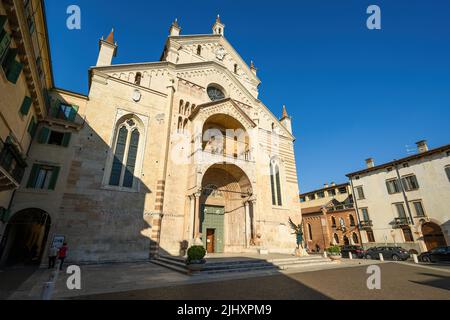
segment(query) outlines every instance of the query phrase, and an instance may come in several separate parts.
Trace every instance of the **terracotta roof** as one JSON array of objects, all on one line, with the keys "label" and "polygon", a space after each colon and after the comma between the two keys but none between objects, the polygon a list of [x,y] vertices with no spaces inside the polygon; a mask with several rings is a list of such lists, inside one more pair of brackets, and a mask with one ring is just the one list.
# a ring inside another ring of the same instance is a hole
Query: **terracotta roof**
[{"label": "terracotta roof", "polygon": [[414,155],[399,159],[389,162],[373,167],[347,174],[346,176],[350,178],[353,176],[363,174],[374,171],[397,165],[399,165],[405,162],[418,159],[438,153],[443,152],[450,151],[450,144],[449,144],[430,150],[426,152],[420,153]]},{"label": "terracotta roof", "polygon": [[344,187],[346,187],[350,185],[348,182],[346,183],[339,184],[332,186],[330,184],[330,186],[315,190],[300,194],[300,197],[306,196],[312,194],[322,191],[327,191],[333,189]]},{"label": "terracotta roof", "polygon": [[302,208],[301,211],[302,214],[321,213],[323,211],[321,211],[323,207],[324,206],[315,206],[317,207]]},{"label": "terracotta roof", "polygon": [[287,112],[286,106],[284,104],[283,107],[282,118],[281,118],[282,120],[288,118],[289,118],[289,116]]},{"label": "terracotta roof", "polygon": [[114,28],[113,28],[108,36],[105,41],[109,43],[114,45],[115,44],[114,41]]}]

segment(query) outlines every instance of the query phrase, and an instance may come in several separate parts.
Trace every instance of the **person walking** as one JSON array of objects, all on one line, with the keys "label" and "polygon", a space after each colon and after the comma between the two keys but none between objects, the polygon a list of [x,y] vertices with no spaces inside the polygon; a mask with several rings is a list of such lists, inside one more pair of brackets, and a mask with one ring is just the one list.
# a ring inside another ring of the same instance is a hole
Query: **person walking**
[{"label": "person walking", "polygon": [[67,243],[64,243],[62,247],[59,249],[58,256],[59,261],[60,259],[60,264],[59,269],[62,270],[63,270],[63,265],[65,258],[66,260],[68,248]]},{"label": "person walking", "polygon": [[56,246],[52,246],[49,251],[49,256],[48,254],[49,262],[49,269],[51,269],[55,268],[55,265],[58,254],[58,248]]}]

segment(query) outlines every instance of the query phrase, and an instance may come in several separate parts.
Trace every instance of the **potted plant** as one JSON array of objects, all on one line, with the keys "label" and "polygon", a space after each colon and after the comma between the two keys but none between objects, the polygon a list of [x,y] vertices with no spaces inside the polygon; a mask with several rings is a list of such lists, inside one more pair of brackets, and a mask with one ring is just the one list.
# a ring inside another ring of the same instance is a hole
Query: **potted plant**
[{"label": "potted plant", "polygon": [[206,249],[202,246],[193,246],[188,249],[186,263],[187,267],[191,272],[200,271],[202,270],[206,262],[204,258],[206,254]]},{"label": "potted plant", "polygon": [[335,261],[338,260],[342,259],[341,250],[342,249],[338,246],[333,246],[327,249],[328,256],[331,257],[329,258]]}]

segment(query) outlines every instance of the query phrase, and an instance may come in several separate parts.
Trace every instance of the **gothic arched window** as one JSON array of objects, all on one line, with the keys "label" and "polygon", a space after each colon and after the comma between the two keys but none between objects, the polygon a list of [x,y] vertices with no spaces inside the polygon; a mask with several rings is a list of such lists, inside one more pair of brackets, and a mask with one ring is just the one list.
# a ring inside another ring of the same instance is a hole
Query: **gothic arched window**
[{"label": "gothic arched window", "polygon": [[335,244],[339,244],[339,236],[336,234],[334,234],[334,238]]},{"label": "gothic arched window", "polygon": [[201,45],[198,45],[197,48],[197,55],[201,56],[202,50],[202,49]]},{"label": "gothic arched window", "polygon": [[114,149],[114,155],[110,174],[109,183],[110,186],[114,186],[128,188],[134,188],[134,183],[135,171],[138,153],[140,138],[140,133],[135,121],[131,119],[129,119],[124,122],[119,124]]},{"label": "gothic arched window", "polygon": [[336,221],[335,217],[331,217],[332,224],[332,228],[336,228]]},{"label": "gothic arched window", "polygon": [[135,83],[136,85],[140,85],[141,83],[142,78],[142,74],[139,72],[137,72],[135,78]]},{"label": "gothic arched window", "polygon": [[359,239],[357,234],[355,233],[353,233],[352,236],[354,244],[358,244],[359,243]]},{"label": "gothic arched window", "polygon": [[276,160],[272,160],[270,164],[270,176],[271,182],[272,200],[272,204],[276,206],[282,206],[282,195],[281,184],[280,169],[279,165]]},{"label": "gothic arched window", "polygon": [[356,225],[355,222],[355,220],[353,215],[351,215],[349,216],[350,222],[350,226],[353,227]]}]

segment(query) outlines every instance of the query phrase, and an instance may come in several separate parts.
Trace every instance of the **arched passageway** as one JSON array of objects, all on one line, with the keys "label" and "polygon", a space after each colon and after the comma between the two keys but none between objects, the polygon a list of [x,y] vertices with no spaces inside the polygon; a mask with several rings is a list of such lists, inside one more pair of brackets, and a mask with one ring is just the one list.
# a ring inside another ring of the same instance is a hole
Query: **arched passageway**
[{"label": "arched passageway", "polygon": [[25,209],[15,214],[9,222],[6,228],[4,236],[1,242],[0,251],[0,265],[5,265],[9,266],[16,265],[40,265],[45,248],[51,224],[51,220],[49,214],[42,210],[38,209]]},{"label": "arched passageway", "polygon": [[424,241],[426,246],[429,251],[435,248],[443,246],[447,246],[447,244],[444,235],[440,226],[435,223],[431,222],[427,222],[429,223],[424,223],[422,226],[422,232]]}]

